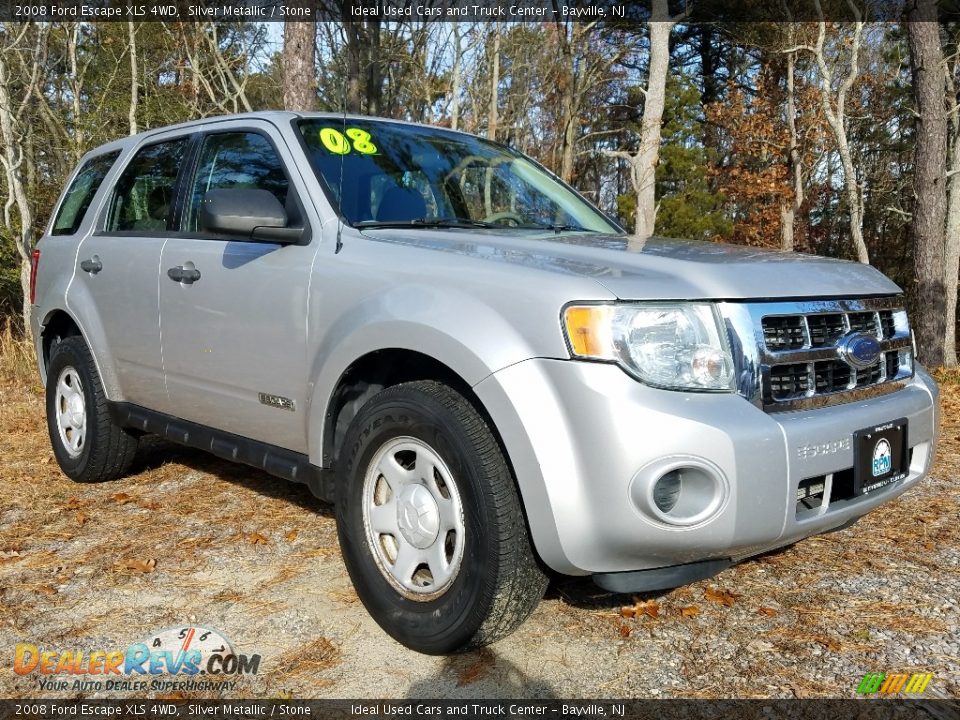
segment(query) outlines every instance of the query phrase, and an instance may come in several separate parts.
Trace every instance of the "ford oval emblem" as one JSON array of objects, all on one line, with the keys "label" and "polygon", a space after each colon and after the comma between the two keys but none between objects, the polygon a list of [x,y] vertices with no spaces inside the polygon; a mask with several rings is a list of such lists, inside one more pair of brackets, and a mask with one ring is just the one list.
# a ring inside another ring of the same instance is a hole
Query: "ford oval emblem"
[{"label": "ford oval emblem", "polygon": [[847,334],[840,342],[838,348],[841,358],[852,367],[858,370],[863,370],[873,366],[881,357],[881,347],[879,341],[873,336],[859,332]]}]

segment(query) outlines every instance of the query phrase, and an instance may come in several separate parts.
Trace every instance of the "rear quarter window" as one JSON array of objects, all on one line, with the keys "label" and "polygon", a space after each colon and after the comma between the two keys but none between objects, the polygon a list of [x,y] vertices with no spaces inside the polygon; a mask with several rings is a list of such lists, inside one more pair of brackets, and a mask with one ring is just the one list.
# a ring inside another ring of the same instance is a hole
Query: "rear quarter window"
[{"label": "rear quarter window", "polygon": [[98,189],[121,152],[119,150],[89,158],[81,167],[69,188],[59,208],[51,230],[51,235],[72,235],[76,233]]}]

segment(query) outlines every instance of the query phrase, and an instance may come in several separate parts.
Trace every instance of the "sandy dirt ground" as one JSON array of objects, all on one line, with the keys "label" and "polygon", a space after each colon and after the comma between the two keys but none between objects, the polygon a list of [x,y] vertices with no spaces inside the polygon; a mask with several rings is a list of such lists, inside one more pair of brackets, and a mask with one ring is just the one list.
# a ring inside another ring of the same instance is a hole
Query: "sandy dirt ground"
[{"label": "sandy dirt ground", "polygon": [[[536,697],[851,697],[864,672],[932,672],[927,697],[960,697],[960,387],[957,376],[944,378],[942,442],[934,473],[918,487],[845,531],[815,538],[733,567],[715,578],[667,593],[640,597],[606,594],[586,580],[554,579],[538,610],[516,634],[485,650],[448,658],[422,656],[395,643],[370,619],[352,589],[339,553],[332,510],[300,488],[253,470],[155,440],[144,442],[131,477],[111,483],[79,486],[63,476],[52,457],[43,416],[41,387],[28,373],[7,371],[0,387],[0,697],[249,697],[272,698]],[[13,671],[15,646],[24,643],[60,652],[123,649],[168,627],[216,628],[241,653],[261,656],[258,673],[215,679],[233,684],[200,690],[42,690],[38,672],[18,676]]]}]

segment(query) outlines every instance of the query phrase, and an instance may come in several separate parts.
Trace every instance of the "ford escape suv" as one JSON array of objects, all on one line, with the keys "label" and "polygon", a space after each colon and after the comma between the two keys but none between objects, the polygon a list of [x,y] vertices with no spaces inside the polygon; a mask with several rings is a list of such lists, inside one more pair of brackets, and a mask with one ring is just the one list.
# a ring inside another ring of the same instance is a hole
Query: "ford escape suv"
[{"label": "ford escape suv", "polygon": [[591,576],[600,587],[619,592],[665,589],[710,576],[744,558],[846,525],[918,483],[932,463],[936,433],[936,385],[915,360],[902,290],[872,267],[830,259],[697,242],[634,238],[544,168],[509,147],[446,129],[369,118],[271,112],[210,119],[157,129],[102,146],[82,158],[33,257],[33,328],[53,449],[62,470],[77,481],[104,481],[124,475],[144,433],[156,434],[303,484],[335,506],[342,555],[362,602],[380,625],[401,643],[427,653],[446,653],[494,641],[515,629],[540,601],[548,571]]}]

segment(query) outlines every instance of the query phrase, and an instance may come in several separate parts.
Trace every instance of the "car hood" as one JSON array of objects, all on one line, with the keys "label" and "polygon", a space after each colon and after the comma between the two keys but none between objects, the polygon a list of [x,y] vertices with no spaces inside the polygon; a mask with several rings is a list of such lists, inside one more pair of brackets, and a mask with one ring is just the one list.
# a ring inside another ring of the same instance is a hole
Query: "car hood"
[{"label": "car hood", "polygon": [[544,271],[592,278],[618,298],[626,300],[659,299],[737,299],[858,296],[898,294],[902,290],[877,270],[867,265],[817,256],[708,242],[655,238],[643,241],[631,236],[573,233],[560,234],[511,231],[510,236],[498,230],[388,229],[366,229],[363,235],[369,239],[452,253],[482,260],[524,266]]}]

